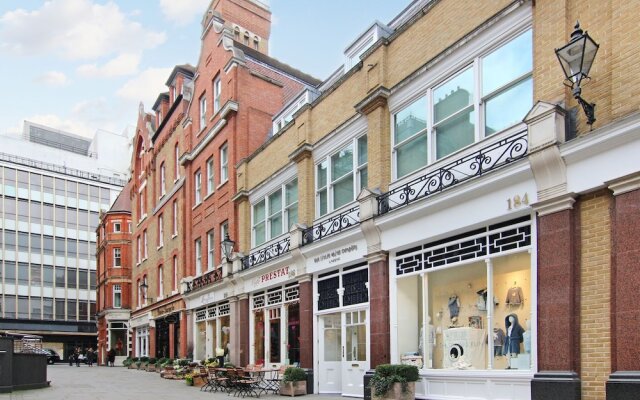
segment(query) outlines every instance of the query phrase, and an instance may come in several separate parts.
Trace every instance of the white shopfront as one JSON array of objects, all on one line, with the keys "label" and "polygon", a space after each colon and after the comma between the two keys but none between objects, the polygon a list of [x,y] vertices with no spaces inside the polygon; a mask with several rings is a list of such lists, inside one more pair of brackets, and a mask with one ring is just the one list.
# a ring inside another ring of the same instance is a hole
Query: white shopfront
[{"label": "white shopfront", "polygon": [[134,317],[130,320],[130,328],[134,329],[135,337],[135,357],[142,357],[144,356],[149,357],[150,345],[150,328],[155,327],[155,321],[151,318],[150,313],[145,313],[141,315]]},{"label": "white shopfront", "polygon": [[232,326],[231,315],[231,305],[228,299],[225,298],[225,292],[220,288],[211,288],[204,293],[189,294],[185,295],[186,307],[191,310],[193,325],[192,333],[193,353],[194,359],[202,361],[215,357],[215,349],[220,348],[225,349],[230,342]]}]

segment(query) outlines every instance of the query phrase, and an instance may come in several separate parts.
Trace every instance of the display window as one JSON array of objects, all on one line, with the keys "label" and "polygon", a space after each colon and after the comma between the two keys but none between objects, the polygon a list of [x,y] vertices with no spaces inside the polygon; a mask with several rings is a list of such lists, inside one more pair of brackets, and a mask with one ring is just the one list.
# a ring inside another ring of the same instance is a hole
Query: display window
[{"label": "display window", "polygon": [[194,352],[196,359],[202,360],[215,357],[217,348],[227,349],[230,339],[231,330],[230,323],[230,304],[227,302],[222,302],[218,304],[213,304],[203,308],[196,310],[196,314],[195,345]]},{"label": "display window", "polygon": [[126,322],[111,322],[109,325],[109,348],[116,350],[116,356],[127,356],[128,340],[128,327]]},{"label": "display window", "polygon": [[300,330],[299,299],[299,288],[297,282],[285,286],[273,288],[266,291],[257,292],[252,295],[253,337],[253,350],[251,356],[251,362],[258,365],[277,364],[298,365],[300,361],[300,341],[299,334]]},{"label": "display window", "polygon": [[[530,370],[534,367],[531,354],[532,320],[534,305],[532,301],[532,256],[528,248],[530,244],[530,225],[515,220],[516,226],[501,225],[472,232],[474,237],[470,240],[461,235],[449,241],[445,240],[405,252],[396,260],[397,326],[397,349],[401,364],[412,364],[425,369],[474,370]],[[411,269],[422,268],[418,274],[397,274],[412,262]]]}]

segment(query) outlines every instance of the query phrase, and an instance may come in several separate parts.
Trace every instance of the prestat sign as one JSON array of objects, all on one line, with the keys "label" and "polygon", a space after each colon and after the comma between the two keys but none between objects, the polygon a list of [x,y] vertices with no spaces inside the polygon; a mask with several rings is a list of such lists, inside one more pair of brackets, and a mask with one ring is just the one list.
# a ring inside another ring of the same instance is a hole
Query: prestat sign
[{"label": "prestat sign", "polygon": [[285,266],[263,274],[255,278],[253,282],[254,289],[263,286],[278,282],[287,280],[291,277],[293,277],[296,275],[296,271],[295,267]]}]

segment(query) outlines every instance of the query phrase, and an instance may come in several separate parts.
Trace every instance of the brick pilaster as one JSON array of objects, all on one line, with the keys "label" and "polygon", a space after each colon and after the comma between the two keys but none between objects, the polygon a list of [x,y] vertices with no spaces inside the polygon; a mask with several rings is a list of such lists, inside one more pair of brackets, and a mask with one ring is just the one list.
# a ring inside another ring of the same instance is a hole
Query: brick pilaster
[{"label": "brick pilaster", "polygon": [[311,278],[308,277],[299,281],[300,297],[300,364],[302,368],[313,368],[313,284]]},{"label": "brick pilaster", "polygon": [[386,254],[381,252],[372,257],[369,257],[369,291],[370,295],[369,302],[370,307],[369,311],[370,317],[370,347],[371,361],[370,368],[374,368],[380,364],[390,363],[390,315],[389,292],[389,266]]}]

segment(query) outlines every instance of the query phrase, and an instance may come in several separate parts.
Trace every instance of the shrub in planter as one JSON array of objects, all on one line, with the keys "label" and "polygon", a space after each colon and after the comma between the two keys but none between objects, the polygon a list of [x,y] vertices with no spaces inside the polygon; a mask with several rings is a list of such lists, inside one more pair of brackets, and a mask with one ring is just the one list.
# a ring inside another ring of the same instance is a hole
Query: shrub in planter
[{"label": "shrub in planter", "polygon": [[131,358],[132,357],[127,357],[122,363],[124,367],[129,367],[133,362]]},{"label": "shrub in planter", "polygon": [[142,361],[136,361],[135,364],[137,369],[140,369],[141,365],[142,365]]},{"label": "shrub in planter", "polygon": [[185,375],[185,382],[187,386],[193,386],[194,382],[194,378],[193,374],[189,374],[191,373]]},{"label": "shrub in planter", "polygon": [[285,371],[283,375],[282,381],[280,387],[280,394],[284,396],[292,396],[303,395],[307,394],[306,379],[307,378],[306,373],[302,368],[294,367],[288,367]]},{"label": "shrub in planter", "polygon": [[415,399],[415,381],[419,380],[418,367],[410,365],[382,364],[377,366],[374,374],[370,381],[369,385],[372,391],[372,399],[399,399],[403,400],[410,399]]}]

